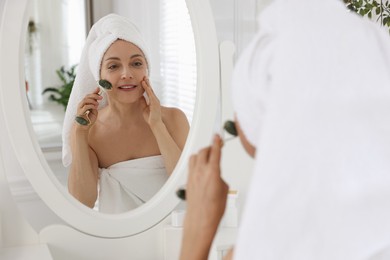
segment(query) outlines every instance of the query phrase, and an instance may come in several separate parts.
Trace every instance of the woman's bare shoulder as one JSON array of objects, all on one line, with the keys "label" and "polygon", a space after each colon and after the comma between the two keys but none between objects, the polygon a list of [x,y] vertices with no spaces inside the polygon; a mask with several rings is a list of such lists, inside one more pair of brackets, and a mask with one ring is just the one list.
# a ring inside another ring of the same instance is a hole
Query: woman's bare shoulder
[{"label": "woman's bare shoulder", "polygon": [[162,106],[161,109],[163,120],[164,122],[172,124],[177,124],[188,123],[188,122],[187,118],[184,112],[178,108],[172,107],[166,107]]},{"label": "woman's bare shoulder", "polygon": [[184,112],[181,110],[177,108],[167,107],[162,107],[161,109],[163,121],[172,137],[175,141],[181,150],[184,146],[186,141],[189,130],[189,123],[187,118]]}]

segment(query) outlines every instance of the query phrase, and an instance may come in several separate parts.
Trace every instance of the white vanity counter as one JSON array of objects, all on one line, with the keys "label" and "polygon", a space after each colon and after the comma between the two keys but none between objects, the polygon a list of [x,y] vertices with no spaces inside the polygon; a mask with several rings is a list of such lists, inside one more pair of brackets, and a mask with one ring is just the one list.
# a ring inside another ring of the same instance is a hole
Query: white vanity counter
[{"label": "white vanity counter", "polygon": [[48,246],[45,244],[37,244],[39,245],[34,245],[19,247],[1,248],[0,251],[0,259],[5,260],[51,260],[53,259],[49,250]]},{"label": "white vanity counter", "polygon": [[57,147],[61,147],[61,138],[62,128],[64,117],[65,112],[63,107],[55,103],[48,103],[42,108],[35,108],[30,111],[32,124],[40,145],[43,149]]},{"label": "white vanity counter", "polygon": [[64,107],[56,103],[47,103],[43,108],[39,108],[30,110],[32,125],[37,138],[38,142],[47,161],[51,169],[60,182],[65,186],[67,185],[67,170],[62,164],[62,129],[65,112]]}]

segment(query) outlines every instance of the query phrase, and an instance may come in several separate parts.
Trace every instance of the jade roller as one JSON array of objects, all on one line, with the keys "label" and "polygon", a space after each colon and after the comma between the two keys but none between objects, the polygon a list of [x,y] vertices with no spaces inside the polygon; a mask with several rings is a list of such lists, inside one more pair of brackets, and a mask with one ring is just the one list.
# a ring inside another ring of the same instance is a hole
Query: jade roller
[{"label": "jade roller", "polygon": [[[91,122],[88,116],[90,112],[90,110],[86,110],[82,115],[79,115],[75,117],[75,121],[81,125],[89,125]],[[101,95],[102,94],[104,90],[110,90],[112,89],[112,85],[109,81],[102,79],[98,81],[99,87],[100,85],[100,90],[98,94],[99,95]]]},{"label": "jade roller", "polygon": [[[238,136],[237,128],[236,127],[235,122],[229,120],[225,122],[223,127],[226,132],[227,132],[234,137],[226,139],[223,142],[225,143],[230,140],[231,140],[237,136]],[[186,190],[183,188],[176,190],[176,196],[182,200],[186,200]]]}]

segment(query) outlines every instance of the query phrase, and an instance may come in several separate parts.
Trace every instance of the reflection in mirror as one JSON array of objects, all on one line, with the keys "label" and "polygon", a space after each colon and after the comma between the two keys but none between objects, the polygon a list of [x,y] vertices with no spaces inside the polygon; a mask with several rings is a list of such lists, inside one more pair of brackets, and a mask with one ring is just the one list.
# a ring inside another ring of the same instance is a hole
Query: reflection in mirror
[{"label": "reflection in mirror", "polygon": [[[73,0],[33,0],[28,31],[25,60],[27,93],[29,101],[33,126],[44,154],[53,172],[64,186],[68,186],[69,168],[62,167],[61,156],[62,144],[61,135],[66,103],[61,103],[66,97],[66,92],[63,98],[57,91],[73,82],[74,77],[77,73],[82,49],[84,45],[87,32],[87,19],[92,12],[85,6],[84,1]],[[174,107],[178,111],[182,111],[187,122],[191,123],[195,100],[196,88],[196,59],[193,35],[185,0],[161,0],[158,6],[154,1],[126,1],[112,0],[101,13],[117,13],[125,17],[130,17],[132,22],[139,28],[145,40],[150,58],[149,80],[154,92],[165,112],[165,107]],[[163,155],[164,168],[166,164],[162,143],[169,141],[169,137],[159,138],[149,128],[149,132],[137,130],[143,134],[149,133],[149,138],[134,138],[129,140],[122,138],[118,132],[106,132],[106,136],[100,136],[98,130],[95,137],[100,140],[91,144],[96,155],[98,166],[104,170],[116,163],[151,155]],[[186,123],[176,124],[165,125],[166,133],[172,138],[182,132],[187,133]],[[136,183],[136,189],[143,190],[153,186],[153,182],[143,181]],[[127,207],[123,209],[106,210],[110,213],[119,213],[133,208]],[[113,119],[108,112],[107,106],[99,115]],[[113,82],[113,91],[106,96],[114,96],[117,84]],[[173,170],[174,166],[167,166],[167,177]],[[111,143],[114,139],[107,136],[116,137],[117,144]],[[149,146],[146,140],[153,140],[153,145]],[[129,178],[121,173],[120,178]],[[91,207],[94,203],[83,203]],[[133,207],[144,203],[143,200]],[[95,22],[101,17],[94,17]],[[158,189],[157,187],[150,196],[154,194]],[[74,72],[72,66],[77,66]],[[110,151],[109,157],[105,151]],[[112,147],[118,148],[113,152]],[[178,146],[182,149],[183,143]],[[41,93],[46,89],[45,95]]]}]

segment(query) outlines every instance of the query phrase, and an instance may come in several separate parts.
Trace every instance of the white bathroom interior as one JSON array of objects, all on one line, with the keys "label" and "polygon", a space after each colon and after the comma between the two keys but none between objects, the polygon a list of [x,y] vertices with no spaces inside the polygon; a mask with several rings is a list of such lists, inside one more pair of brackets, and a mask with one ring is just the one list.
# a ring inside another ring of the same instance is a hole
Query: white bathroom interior
[{"label": "white bathroom interior", "polygon": [[[186,165],[190,155],[209,143],[214,132],[220,133],[223,122],[228,119],[233,119],[234,114],[230,99],[230,79],[234,63],[255,32],[257,27],[256,14],[266,6],[269,0],[39,0],[1,0],[0,49],[0,106],[0,260],[11,260],[128,259],[174,260],[178,258],[186,203],[176,197],[175,191],[185,184],[187,171]],[[61,132],[64,115],[64,106],[49,99],[50,91],[42,94],[47,87],[58,87],[63,84],[56,71],[63,66],[66,78],[72,66],[77,65],[88,30],[93,23],[108,13],[116,13],[130,18],[139,28],[145,38],[151,53],[151,82],[162,104],[177,107],[184,111],[191,125],[190,131],[185,148],[173,174],[157,194],[146,204],[129,212],[115,215],[103,214],[82,205],[67,193],[67,170],[61,164]],[[230,187],[230,191],[227,210],[211,249],[209,259],[221,259],[229,247],[234,243],[251,175],[252,162],[241,146],[237,138],[224,145],[222,163],[223,176]]]}]

